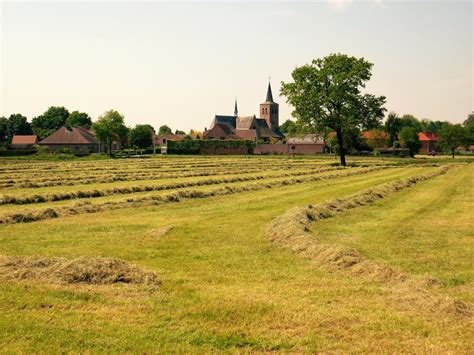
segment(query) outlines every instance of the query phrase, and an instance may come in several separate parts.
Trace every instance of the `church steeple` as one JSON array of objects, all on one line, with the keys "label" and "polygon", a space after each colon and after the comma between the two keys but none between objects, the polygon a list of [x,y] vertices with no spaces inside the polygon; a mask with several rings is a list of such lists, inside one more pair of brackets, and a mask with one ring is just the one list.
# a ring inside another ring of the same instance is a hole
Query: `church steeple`
[{"label": "church steeple", "polygon": [[273,101],[273,97],[270,82],[268,84],[266,99],[264,103],[260,104],[260,117],[266,120],[268,126],[271,130],[275,130],[279,128],[279,105]]},{"label": "church steeple", "polygon": [[269,81],[268,86],[266,98],[266,102],[274,102],[273,99],[271,87],[270,83]]},{"label": "church steeple", "polygon": [[236,97],[235,100],[235,105],[234,112],[234,116],[238,116],[237,100],[237,99]]}]

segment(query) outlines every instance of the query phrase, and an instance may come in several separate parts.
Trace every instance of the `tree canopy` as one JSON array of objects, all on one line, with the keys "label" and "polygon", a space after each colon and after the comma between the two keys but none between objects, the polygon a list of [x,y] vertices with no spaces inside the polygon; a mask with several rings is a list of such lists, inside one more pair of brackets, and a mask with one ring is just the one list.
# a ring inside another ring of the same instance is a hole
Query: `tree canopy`
[{"label": "tree canopy", "polygon": [[452,154],[453,159],[454,157],[454,153],[456,148],[463,145],[466,141],[467,131],[462,125],[458,124],[446,124],[439,132],[439,138],[438,142],[444,149],[449,150]]},{"label": "tree canopy", "polygon": [[129,138],[129,144],[131,147],[135,147],[143,149],[149,147],[153,145],[152,138],[153,130],[150,125],[141,125],[137,125],[129,131],[128,140]]},{"label": "tree canopy", "polygon": [[357,58],[341,54],[332,54],[324,58],[316,59],[310,63],[296,68],[292,73],[293,82],[286,83],[282,82],[281,94],[287,97],[287,102],[294,107],[297,119],[301,120],[315,128],[318,132],[322,133],[328,128],[336,132],[341,164],[346,166],[344,142],[344,135],[354,129],[368,129],[378,126],[384,115],[386,98],[362,92],[367,82],[371,77],[371,70],[374,65],[363,58]]},{"label": "tree canopy", "polygon": [[124,116],[118,112],[113,110],[109,110],[99,117],[97,121],[92,124],[92,128],[97,135],[97,136],[102,142],[106,143],[108,147],[108,151],[109,155],[112,155],[112,145],[114,141],[117,142],[123,137],[127,135],[128,129],[124,123]]},{"label": "tree canopy", "polygon": [[161,136],[167,134],[171,134],[172,132],[172,131],[170,127],[166,125],[163,125],[159,127],[158,136]]},{"label": "tree canopy", "polygon": [[69,127],[73,127],[77,126],[81,127],[90,128],[92,125],[92,120],[90,116],[86,113],[77,111],[72,111],[65,121],[65,125]]},{"label": "tree canopy", "polygon": [[66,124],[66,121],[69,116],[69,112],[66,108],[62,107],[55,107],[53,106],[48,108],[48,110],[41,115],[33,118],[31,124],[32,129],[35,134],[41,139],[45,138],[52,133]]},{"label": "tree canopy", "polygon": [[418,136],[418,132],[414,127],[406,126],[401,129],[400,134],[400,140],[403,147],[409,149],[410,156],[414,157],[415,153],[416,155],[421,147],[421,144]]},{"label": "tree canopy", "polygon": [[31,127],[27,120],[28,118],[18,113],[10,115],[6,123],[6,139],[7,143],[11,143],[11,141],[14,135],[31,135],[32,131]]}]

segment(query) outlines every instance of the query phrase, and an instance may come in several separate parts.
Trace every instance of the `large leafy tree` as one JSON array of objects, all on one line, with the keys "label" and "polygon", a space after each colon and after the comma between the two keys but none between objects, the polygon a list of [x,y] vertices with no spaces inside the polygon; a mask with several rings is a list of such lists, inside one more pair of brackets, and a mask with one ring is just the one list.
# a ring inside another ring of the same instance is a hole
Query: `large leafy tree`
[{"label": "large leafy tree", "polygon": [[14,114],[10,115],[7,121],[6,132],[6,142],[10,143],[14,135],[28,135],[32,134],[32,130],[30,125],[28,122],[26,117],[18,113],[19,114]]},{"label": "large leafy tree", "polygon": [[341,164],[346,165],[344,141],[344,135],[348,132],[355,129],[368,129],[378,126],[384,114],[385,97],[362,93],[367,81],[371,78],[371,70],[374,65],[363,58],[357,58],[341,54],[332,54],[326,57],[314,60],[309,64],[296,68],[292,73],[293,82],[286,83],[282,82],[281,93],[287,97],[287,101],[295,108],[296,117],[314,127],[318,132],[322,133],[327,129],[333,130],[336,135]]},{"label": "large leafy tree", "polygon": [[113,142],[117,142],[121,140],[121,138],[127,135],[128,129],[124,123],[124,116],[118,112],[114,110],[109,110],[99,117],[97,121],[92,124],[92,128],[101,142],[104,142],[107,146],[109,155],[112,155],[112,146]]},{"label": "large leafy tree", "polygon": [[65,125],[69,127],[73,127],[77,126],[81,127],[90,128],[92,125],[92,120],[90,116],[86,113],[77,111],[72,111],[65,121]]},{"label": "large leafy tree", "polygon": [[401,129],[400,134],[400,140],[404,148],[408,148],[410,156],[413,157],[418,152],[421,147],[421,143],[420,143],[417,130],[413,127],[407,126]]},{"label": "large leafy tree", "polygon": [[438,142],[444,149],[449,150],[452,154],[453,159],[454,157],[455,149],[460,146],[464,144],[466,140],[467,131],[462,125],[458,124],[452,125],[454,124],[447,124],[438,132],[439,138]]},{"label": "large leafy tree", "polygon": [[150,147],[153,143],[152,140],[153,128],[149,125],[137,125],[129,131],[128,140],[129,138],[129,144],[131,147],[144,148]]},{"label": "large leafy tree", "polygon": [[67,120],[69,116],[69,112],[66,108],[62,107],[55,107],[53,106],[48,108],[48,110],[41,115],[33,118],[31,124],[33,132],[41,139],[45,138],[56,130],[60,128],[65,125]]},{"label": "large leafy tree", "polygon": [[394,112],[390,112],[387,117],[384,127],[385,132],[387,133],[389,137],[389,141],[388,143],[389,147],[393,147],[394,142],[398,140],[398,136],[401,128],[401,121],[397,114]]}]

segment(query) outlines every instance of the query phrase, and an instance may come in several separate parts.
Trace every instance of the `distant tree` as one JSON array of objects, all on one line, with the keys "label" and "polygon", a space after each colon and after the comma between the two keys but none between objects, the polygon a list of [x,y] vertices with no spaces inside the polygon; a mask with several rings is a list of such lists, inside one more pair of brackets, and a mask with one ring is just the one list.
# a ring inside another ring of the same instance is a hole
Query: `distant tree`
[{"label": "distant tree", "polygon": [[144,124],[142,125],[149,128],[151,132],[156,132],[153,126],[149,124]]},{"label": "distant tree", "polygon": [[150,125],[141,125],[137,125],[129,131],[128,136],[129,144],[131,147],[135,147],[143,149],[149,147],[153,145],[152,139],[152,135],[153,131]]},{"label": "distant tree", "polygon": [[464,144],[466,139],[467,131],[462,125],[458,124],[452,125],[454,124],[450,124],[444,126],[438,133],[439,137],[438,142],[444,149],[449,150],[452,154],[452,158],[454,158],[455,149],[460,146]]},{"label": "distant tree", "polygon": [[[370,136],[371,137],[367,139],[367,144],[373,149],[377,148],[381,148],[387,146],[387,136],[386,132],[378,128],[374,128],[376,129],[369,130]],[[389,145],[390,147],[393,143]]]},{"label": "distant tree", "polygon": [[41,115],[33,118],[31,125],[33,132],[41,139],[45,138],[52,133],[66,124],[66,121],[69,116],[69,112],[66,108],[62,107],[55,107],[53,106],[48,108],[48,110]]},{"label": "distant tree", "polygon": [[410,114],[404,114],[400,119],[401,128],[406,127],[411,127],[415,129],[417,133],[423,131],[422,125],[421,124],[419,120],[414,116]]},{"label": "distant tree", "polygon": [[293,82],[287,83],[282,82],[281,93],[287,97],[287,102],[293,106],[298,120],[302,120],[322,133],[327,129],[335,130],[341,164],[346,165],[344,141],[344,136],[353,129],[369,129],[379,124],[384,112],[385,97],[362,93],[367,81],[371,78],[371,70],[374,65],[363,58],[357,58],[341,54],[332,54],[324,58],[313,60],[311,64],[296,68],[292,73]]},{"label": "distant tree", "polygon": [[4,145],[7,143],[8,133],[8,120],[6,117],[2,116],[0,118],[0,145]]},{"label": "distant tree", "polygon": [[176,130],[175,133],[177,135],[185,135],[186,133],[184,131],[180,130]]},{"label": "distant tree", "polygon": [[[371,149],[366,140],[361,137],[361,131],[357,128],[353,128],[353,129],[345,131],[344,138],[344,148],[347,152],[352,153],[366,151],[372,150]],[[337,137],[334,133],[329,136],[328,144],[331,150],[339,154],[339,146]]]},{"label": "distant tree", "polygon": [[163,125],[159,127],[158,136],[166,135],[167,134],[171,134],[172,132],[171,128],[170,127],[166,125]]},{"label": "distant tree", "polygon": [[288,136],[294,136],[297,132],[297,126],[295,122],[291,120],[288,119],[279,127],[280,131]]},{"label": "distant tree", "polygon": [[474,112],[472,112],[472,113],[468,115],[468,117],[463,123],[464,126],[466,130],[466,134],[464,146],[467,147],[474,144]]},{"label": "distant tree", "polygon": [[7,123],[6,138],[7,143],[11,143],[12,139],[14,135],[32,135],[32,130],[30,125],[28,122],[26,117],[20,114],[13,114],[9,116]]},{"label": "distant tree", "polygon": [[468,125],[474,125],[474,111],[469,114],[468,113],[468,117],[463,123],[463,125],[467,126]]},{"label": "distant tree", "polygon": [[99,117],[97,121],[92,124],[92,128],[97,135],[98,138],[103,142],[107,144],[108,148],[108,152],[111,157],[112,154],[112,145],[114,141],[119,142],[122,137],[126,136],[128,130],[124,123],[124,116],[118,112],[113,110],[109,110]]},{"label": "distant tree", "polygon": [[413,127],[412,127],[406,126],[408,127],[403,127],[400,132],[400,138],[401,144],[404,148],[408,148],[411,157],[415,157],[413,156],[418,153],[418,152],[421,147],[421,143],[420,143],[417,130]]},{"label": "distant tree", "polygon": [[90,128],[92,125],[92,120],[90,116],[86,113],[77,111],[72,111],[66,120],[65,123],[66,126],[71,127],[79,126],[80,127]]},{"label": "distant tree", "polygon": [[387,120],[385,122],[384,129],[387,134],[388,134],[389,138],[388,145],[392,146],[394,142],[398,139],[398,137],[401,127],[401,121],[397,114],[393,111],[388,114]]}]

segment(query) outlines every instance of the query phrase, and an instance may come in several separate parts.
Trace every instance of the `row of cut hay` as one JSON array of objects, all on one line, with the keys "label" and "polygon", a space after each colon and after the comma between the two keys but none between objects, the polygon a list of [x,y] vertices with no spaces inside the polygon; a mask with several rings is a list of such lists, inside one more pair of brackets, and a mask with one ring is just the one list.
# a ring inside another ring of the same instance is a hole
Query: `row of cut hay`
[{"label": "row of cut hay", "polygon": [[[36,194],[29,196],[20,197],[9,195],[4,195],[0,197],[0,205],[11,204],[28,204],[49,202],[76,199],[104,197],[119,194],[128,194],[151,191],[155,191],[170,190],[180,188],[198,186],[213,185],[227,183],[261,180],[269,178],[275,178],[316,174],[321,172],[321,170],[311,171],[288,172],[272,175],[261,175],[239,176],[206,179],[166,184],[141,185],[126,187],[115,187],[106,189],[98,190],[75,191],[59,193],[40,194]],[[326,171],[342,169],[347,169],[342,167],[328,167]]]},{"label": "row of cut hay", "polygon": [[146,271],[137,266],[131,265],[124,261],[119,259],[109,258],[80,258],[69,260],[62,258],[30,257],[18,256],[0,256],[0,280],[10,281],[17,280],[32,280],[52,283],[67,284],[75,284],[79,283],[86,284],[99,285],[119,283],[142,284],[157,287],[160,285],[160,281],[156,275],[152,272]]},{"label": "row of cut hay", "polygon": [[[80,178],[88,176],[95,177],[103,176],[136,174],[139,172],[142,174],[165,173],[180,172],[188,172],[222,170],[226,168],[230,170],[235,170],[258,169],[262,170],[273,169],[299,169],[314,168],[320,166],[329,165],[327,164],[310,164],[302,165],[272,164],[220,164],[212,166],[189,167],[187,166],[160,166],[149,168],[138,166],[132,169],[126,169],[119,167],[104,169],[71,170],[67,169],[50,169],[46,171],[34,170],[27,172],[1,173],[0,183],[9,183],[23,180],[27,181],[32,180],[36,180],[43,181],[52,176],[57,179],[62,178],[72,178],[76,177]],[[87,170],[87,174],[83,173]]]},{"label": "row of cut hay", "polygon": [[107,201],[102,203],[92,204],[88,201],[80,202],[72,206],[67,206],[43,209],[43,210],[19,212],[5,214],[0,217],[0,224],[4,224],[25,223],[66,216],[87,213],[94,213],[108,210],[135,207],[142,207],[152,205],[157,205],[167,203],[178,202],[184,199],[201,198],[216,196],[231,195],[236,193],[266,189],[298,184],[300,183],[313,182],[365,174],[379,170],[385,169],[385,167],[374,167],[361,170],[350,170],[327,175],[300,177],[265,183],[263,182],[250,184],[243,186],[227,186],[203,191],[201,190],[183,190],[164,195],[146,196],[139,197],[118,201]]},{"label": "row of cut hay", "polygon": [[88,164],[79,164],[75,165],[66,163],[60,163],[48,165],[30,165],[24,164],[14,167],[0,167],[0,172],[7,173],[12,173],[16,172],[23,173],[27,173],[33,171],[45,171],[54,170],[58,171],[109,170],[133,170],[137,168],[148,169],[154,169],[162,167],[186,167],[190,168],[209,167],[215,167],[225,165],[244,164],[251,165],[270,165],[287,164],[293,166],[300,166],[313,165],[322,163],[315,160],[294,160],[290,159],[286,160],[258,159],[253,158],[249,159],[218,159],[200,161],[194,161],[171,159],[168,161],[159,159],[139,160],[128,161],[124,160],[113,161],[107,165],[106,161],[98,161]]},{"label": "row of cut hay", "polygon": [[432,311],[442,311],[467,317],[471,312],[467,304],[431,293],[428,288],[440,282],[430,277],[416,277],[402,272],[394,268],[366,259],[356,250],[342,246],[323,243],[309,233],[310,225],[316,221],[332,217],[339,213],[378,201],[395,192],[409,187],[417,183],[447,173],[449,167],[445,166],[434,172],[388,183],[377,188],[373,188],[342,198],[316,205],[292,208],[274,220],[266,232],[272,242],[289,250],[296,254],[309,259],[318,266],[334,271],[342,271],[353,276],[358,276],[367,278],[387,284],[391,289],[390,297],[399,305],[414,310],[420,309]]},{"label": "row of cut hay", "polygon": [[[151,180],[190,177],[210,176],[217,175],[240,175],[261,172],[262,168],[258,167],[249,168],[233,167],[217,168],[211,170],[207,169],[188,169],[184,170],[174,169],[156,172],[142,172],[138,171],[134,172],[94,175],[63,176],[47,177],[43,177],[36,179],[29,179],[24,177],[16,180],[8,179],[4,180],[0,180],[0,187],[29,188],[38,188],[56,186],[67,186],[84,185],[98,183],[108,183],[122,181],[130,181]],[[324,169],[334,169],[334,167],[320,166],[308,168],[313,172],[320,171],[324,171]],[[267,171],[275,171],[284,170],[279,166],[264,169]]]}]

